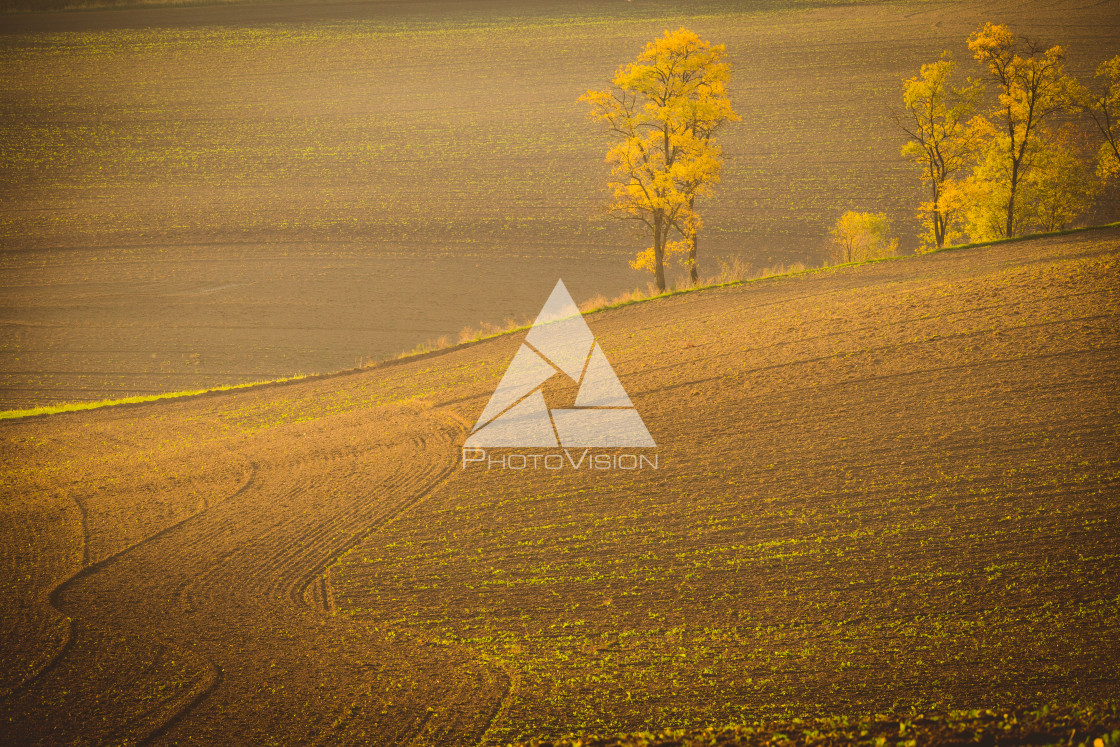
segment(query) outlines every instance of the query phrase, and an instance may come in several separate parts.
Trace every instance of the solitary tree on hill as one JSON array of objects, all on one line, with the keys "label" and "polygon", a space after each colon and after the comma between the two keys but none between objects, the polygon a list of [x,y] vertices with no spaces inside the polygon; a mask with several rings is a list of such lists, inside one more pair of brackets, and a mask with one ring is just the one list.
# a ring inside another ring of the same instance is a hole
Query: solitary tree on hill
[{"label": "solitary tree on hill", "polygon": [[[723,59],[725,46],[711,44],[683,27],[647,44],[637,61],[618,69],[609,90],[587,92],[580,100],[591,104],[591,118],[603,122],[618,141],[607,153],[606,160],[612,165],[613,214],[643,223],[652,232],[653,246],[638,254],[632,266],[653,271],[659,292],[666,289],[664,264],[669,253],[685,253],[693,282],[697,282],[696,239],[701,225],[696,206],[697,198],[709,195],[720,178],[723,156],[713,137],[724,123],[738,119],[725,92],[731,69]],[[675,230],[680,239],[669,240]]]}]

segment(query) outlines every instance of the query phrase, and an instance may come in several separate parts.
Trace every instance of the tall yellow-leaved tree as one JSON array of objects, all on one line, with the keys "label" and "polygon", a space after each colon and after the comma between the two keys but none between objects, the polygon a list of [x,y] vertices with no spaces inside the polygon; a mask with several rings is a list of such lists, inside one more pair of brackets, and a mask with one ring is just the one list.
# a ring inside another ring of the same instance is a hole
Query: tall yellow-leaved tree
[{"label": "tall yellow-leaved tree", "polygon": [[[1023,214],[1023,207],[1016,204],[1020,189],[1040,160],[1051,133],[1047,127],[1049,120],[1069,105],[1072,82],[1064,73],[1062,48],[1058,46],[1046,47],[1026,38],[1017,38],[1007,26],[988,23],[969,38],[968,44],[976,59],[986,66],[988,82],[999,97],[988,118],[978,118],[978,124],[982,125],[981,136],[987,144],[973,181],[976,190],[987,197],[1000,213],[998,222],[988,218],[989,226],[1005,238],[1016,235],[1017,218]],[[971,231],[973,239],[988,238]],[[982,221],[972,219],[973,226]]]},{"label": "tall yellow-leaved tree", "polygon": [[1099,148],[1097,171],[1102,181],[1107,182],[1120,176],[1120,54],[1098,66],[1096,76],[1102,82],[1097,91],[1092,91],[1080,85],[1074,87],[1074,101],[1090,118],[1104,139]]},{"label": "tall yellow-leaved tree", "polygon": [[896,115],[896,121],[909,138],[901,152],[921,167],[921,179],[929,189],[930,200],[921,206],[920,215],[927,229],[924,239],[926,248],[940,248],[956,239],[955,225],[961,216],[952,179],[970,163],[978,141],[975,128],[969,127],[967,121],[974,113],[982,91],[979,82],[970,80],[962,87],[953,87],[951,80],[956,66],[951,54],[946,51],[937,62],[923,65],[919,76],[905,81],[903,97],[906,109],[905,115]]},{"label": "tall yellow-leaved tree", "polygon": [[[637,61],[618,69],[608,90],[587,92],[580,100],[591,104],[591,118],[604,123],[618,142],[608,151],[606,159],[612,168],[613,214],[643,223],[652,232],[653,244],[631,263],[638,269],[652,269],[659,292],[666,290],[665,264],[668,253],[686,253],[691,279],[696,283],[696,240],[701,224],[696,204],[697,198],[709,195],[721,176],[722,156],[714,135],[725,122],[737,120],[725,90],[731,73],[723,45],[712,45],[684,27],[647,44]],[[679,238],[671,242],[674,231]]]}]

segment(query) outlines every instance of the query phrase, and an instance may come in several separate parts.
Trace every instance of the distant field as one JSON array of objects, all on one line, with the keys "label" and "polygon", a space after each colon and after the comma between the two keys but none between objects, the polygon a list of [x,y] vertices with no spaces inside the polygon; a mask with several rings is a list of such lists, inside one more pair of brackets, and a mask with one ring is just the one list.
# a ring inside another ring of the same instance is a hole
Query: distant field
[{"label": "distant field", "polygon": [[[1120,404],[1115,383],[1120,375],[1120,228],[753,282],[591,314],[587,320],[657,442],[658,471],[489,471],[457,465],[458,449],[525,333],[361,372],[184,400],[0,422],[0,695],[0,721],[10,739],[43,743],[251,743],[504,744],[512,739],[767,720],[793,726],[792,718],[885,716],[891,744],[910,740],[905,723],[952,709],[990,708],[1001,714],[1051,703],[1115,707],[1120,676]],[[1063,730],[1060,741],[1080,744],[1104,733]]]},{"label": "distant field", "polygon": [[363,359],[386,357],[470,325],[521,316],[561,274],[580,298],[626,290],[646,282],[625,263],[646,241],[603,215],[606,142],[575,99],[599,85],[663,29],[685,25],[727,46],[734,69],[733,99],[744,120],[725,131],[726,170],[718,195],[706,208],[702,271],[718,271],[717,259],[735,256],[757,267],[794,262],[819,263],[828,227],[844,209],[886,211],[907,248],[913,245],[918,187],[886,109],[898,100],[900,81],[947,46],[967,61],[964,39],[982,20],[1002,21],[1068,47],[1071,69],[1082,74],[1120,47],[1120,21],[1107,4],[807,3],[527,3],[471,2],[244,5],[10,15],[0,18],[0,356],[0,408],[141,394],[350,367]]}]

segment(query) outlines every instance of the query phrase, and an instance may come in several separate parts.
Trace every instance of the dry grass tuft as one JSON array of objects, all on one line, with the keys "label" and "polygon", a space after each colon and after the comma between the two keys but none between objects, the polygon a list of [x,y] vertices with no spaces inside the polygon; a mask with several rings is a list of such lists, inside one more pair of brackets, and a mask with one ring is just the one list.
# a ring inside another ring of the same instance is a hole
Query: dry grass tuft
[{"label": "dry grass tuft", "polygon": [[[578,304],[581,313],[586,314],[665,296],[709,288],[792,274],[810,269],[804,263],[796,262],[789,265],[782,263],[755,271],[751,264],[736,257],[729,262],[721,262],[719,273],[701,279],[697,285],[693,285],[683,278],[675,279],[666,291],[660,293],[652,281],[643,288],[638,287],[610,298],[600,293]],[[463,327],[454,343],[446,336],[423,342],[407,352],[399,355],[398,359],[442,350],[459,345],[475,342],[527,328],[531,325],[532,319],[516,320],[511,318],[502,323],[482,323],[477,327]]]}]

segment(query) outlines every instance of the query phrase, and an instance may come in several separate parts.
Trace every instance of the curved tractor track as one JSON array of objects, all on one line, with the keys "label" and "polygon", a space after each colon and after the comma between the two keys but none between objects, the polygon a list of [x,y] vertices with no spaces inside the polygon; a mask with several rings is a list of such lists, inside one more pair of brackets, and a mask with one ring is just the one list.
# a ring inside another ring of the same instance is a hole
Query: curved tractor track
[{"label": "curved tractor track", "polygon": [[[347,549],[424,498],[454,468],[453,442],[462,425],[448,417],[412,407],[342,415],[287,431],[281,447],[279,438],[247,438],[238,454],[252,464],[251,475],[232,496],[98,564],[89,566],[54,590],[50,601],[71,620],[70,641],[53,661],[0,704],[0,718],[11,741],[37,744],[158,742],[198,744],[375,740],[387,744],[432,740],[473,742],[487,726],[486,711],[496,711],[509,680],[503,672],[475,660],[471,653],[438,647],[388,631],[371,630],[331,613],[333,602],[325,569]],[[479,698],[492,697],[494,708],[479,708]]]}]

